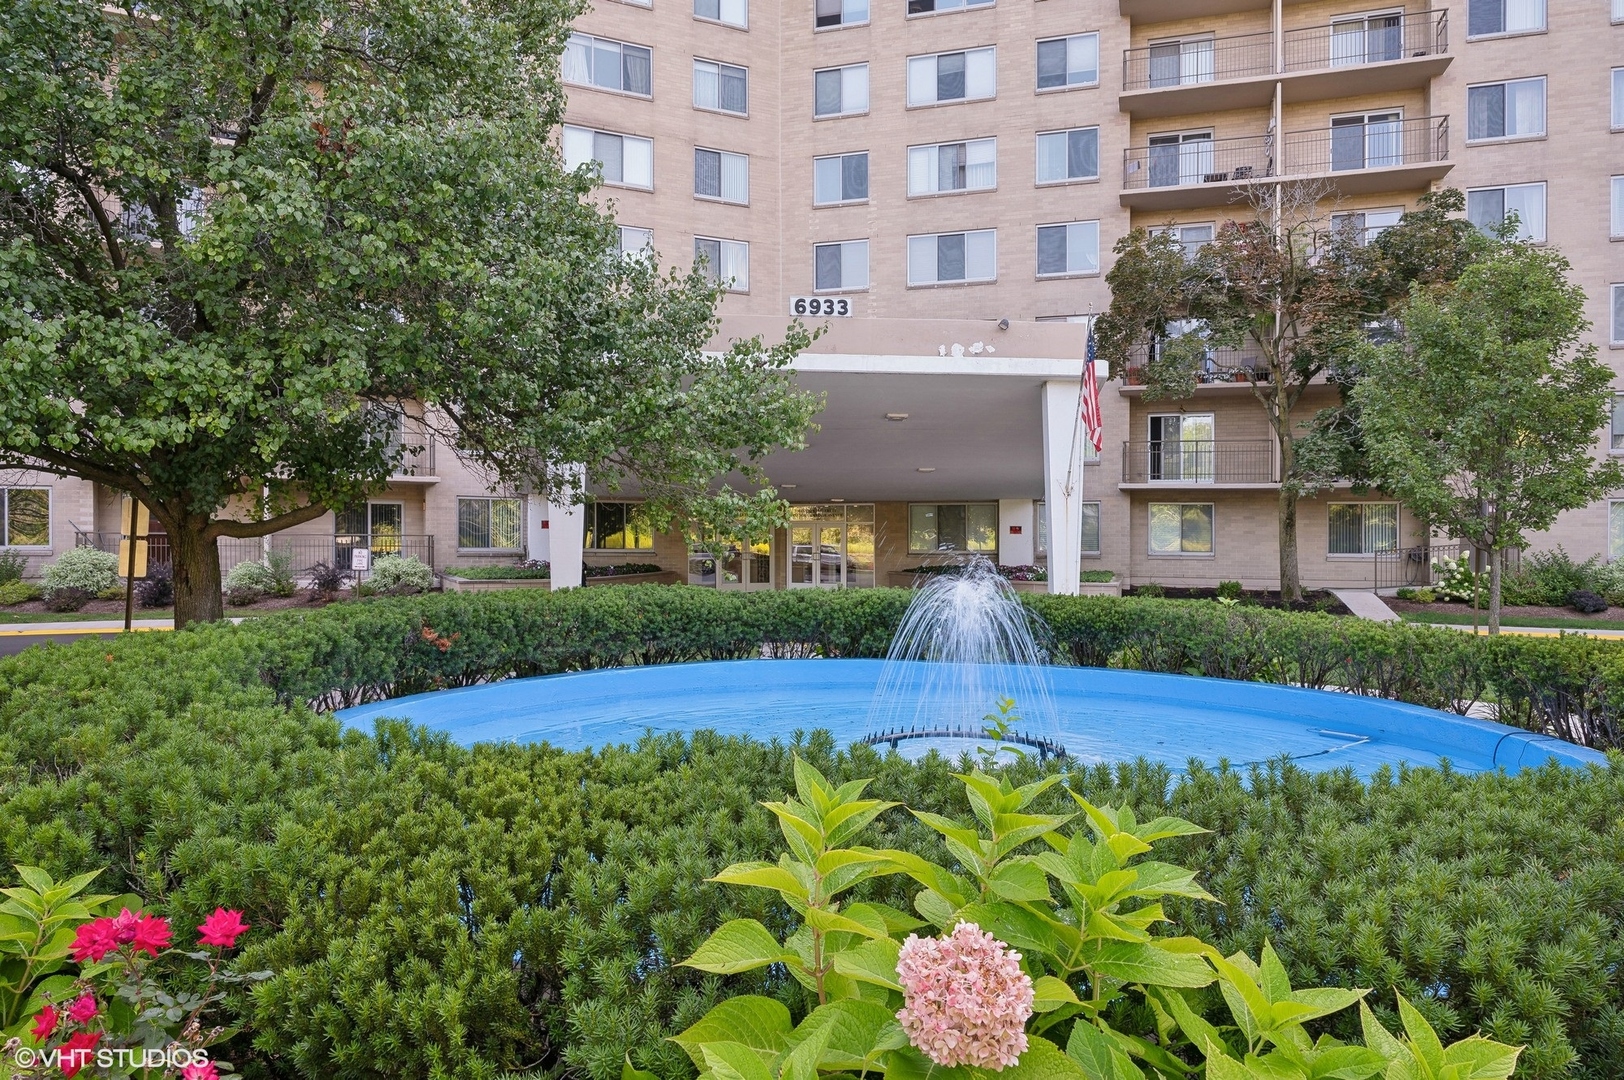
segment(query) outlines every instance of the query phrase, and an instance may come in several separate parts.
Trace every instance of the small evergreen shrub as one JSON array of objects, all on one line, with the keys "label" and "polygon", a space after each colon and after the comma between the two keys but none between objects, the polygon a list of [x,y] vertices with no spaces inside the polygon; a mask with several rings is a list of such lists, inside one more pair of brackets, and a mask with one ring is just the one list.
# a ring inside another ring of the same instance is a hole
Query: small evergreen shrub
[{"label": "small evergreen shrub", "polygon": [[166,563],[150,566],[148,576],[137,581],[135,588],[135,597],[137,605],[145,609],[166,608],[174,603],[173,575],[171,564]]},{"label": "small evergreen shrub", "polygon": [[236,565],[226,575],[223,582],[223,589],[228,605],[238,607],[250,606],[276,593],[278,586],[276,575],[270,566],[260,561],[247,561]]},{"label": "small evergreen shrub", "polygon": [[1220,581],[1216,590],[1218,598],[1238,601],[1242,596],[1244,591],[1242,583],[1238,581]]},{"label": "small evergreen shrub", "polygon": [[1080,574],[1080,581],[1087,583],[1107,583],[1115,580],[1115,572],[1108,570],[1083,570]]},{"label": "small evergreen shrub", "polygon": [[550,565],[544,561],[536,560],[509,566],[446,567],[443,572],[448,576],[466,580],[550,580]]},{"label": "small evergreen shrub", "polygon": [[45,609],[54,613],[67,613],[81,611],[96,595],[88,590],[72,586],[58,586],[43,595]]},{"label": "small evergreen shrub", "polygon": [[371,576],[366,583],[368,592],[373,594],[406,595],[427,591],[434,586],[433,571],[415,556],[384,555],[373,563]]},{"label": "small evergreen shrub", "polygon": [[1155,582],[1149,582],[1142,585],[1133,586],[1132,593],[1135,597],[1150,599],[1159,599],[1165,597],[1165,587]]},{"label": "small evergreen shrub", "polygon": [[0,586],[21,581],[27,566],[27,556],[21,551],[11,548],[0,549]]},{"label": "small evergreen shrub", "polygon": [[292,597],[298,588],[294,571],[294,553],[290,550],[273,548],[267,553],[265,561],[273,583],[271,595],[281,598]]},{"label": "small evergreen shrub", "polygon": [[52,564],[46,568],[42,580],[43,594],[48,601],[58,591],[73,590],[87,594],[85,602],[103,591],[117,588],[120,582],[116,554],[89,547],[75,547],[66,551]]},{"label": "small evergreen shrub", "polygon": [[0,606],[12,606],[40,598],[42,594],[42,588],[35,584],[18,580],[14,580],[0,585]]},{"label": "small evergreen shrub", "polygon": [[1423,587],[1414,590],[1413,600],[1418,603],[1429,604],[1437,602],[1438,597],[1435,591],[1429,587]]},{"label": "small evergreen shrub", "polygon": [[587,565],[583,567],[583,578],[593,578],[658,573],[664,569],[660,565],[652,563],[637,563],[633,562],[607,565]]},{"label": "small evergreen shrub", "polygon": [[1575,589],[1568,597],[1568,605],[1581,613],[1592,614],[1604,612],[1610,608],[1607,600],[1597,593],[1583,589]]}]

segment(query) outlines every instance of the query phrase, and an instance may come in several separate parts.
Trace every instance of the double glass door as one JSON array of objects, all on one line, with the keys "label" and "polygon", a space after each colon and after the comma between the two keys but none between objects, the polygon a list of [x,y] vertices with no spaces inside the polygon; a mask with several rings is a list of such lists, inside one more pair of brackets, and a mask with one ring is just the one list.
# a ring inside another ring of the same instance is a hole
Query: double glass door
[{"label": "double glass door", "polygon": [[1151,136],[1149,140],[1149,186],[1156,187],[1200,183],[1214,169],[1214,143],[1211,131]]},{"label": "double glass door", "polygon": [[689,556],[688,584],[713,587],[723,591],[748,591],[772,588],[772,544],[763,540],[744,547],[734,544],[711,544],[712,550],[693,550]]},{"label": "double glass door", "polygon": [[1403,134],[1402,115],[1398,110],[1332,118],[1331,125],[1331,168],[1336,171],[1395,166],[1403,163]]},{"label": "double glass door", "polygon": [[396,502],[371,502],[363,506],[335,513],[335,565],[342,570],[365,569],[356,565],[355,551],[360,550],[370,553],[361,560],[368,563],[385,554],[401,554],[404,519],[404,504]]},{"label": "double glass door", "polygon": [[1214,414],[1169,414],[1149,417],[1148,478],[1152,481],[1173,481],[1209,483],[1214,481]]},{"label": "double glass door", "polygon": [[800,518],[789,525],[789,588],[807,588],[872,587],[875,583],[875,532],[873,504],[826,504],[792,507],[792,515]]}]

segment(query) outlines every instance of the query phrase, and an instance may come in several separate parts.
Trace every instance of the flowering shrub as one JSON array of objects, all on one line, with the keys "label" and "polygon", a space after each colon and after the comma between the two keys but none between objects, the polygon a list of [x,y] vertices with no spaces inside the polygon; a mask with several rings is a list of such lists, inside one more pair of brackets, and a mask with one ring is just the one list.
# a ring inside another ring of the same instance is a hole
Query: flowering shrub
[{"label": "flowering shrub", "polygon": [[432,570],[415,556],[384,555],[374,562],[371,576],[366,583],[368,592],[378,592],[390,594],[404,594],[427,591],[433,587],[434,580]]},{"label": "flowering shrub", "polygon": [[1454,559],[1435,559],[1432,565],[1433,572],[1440,578],[1434,589],[1436,597],[1447,601],[1472,602],[1479,594],[1481,584],[1476,573],[1471,569],[1469,555],[1463,554]]},{"label": "flowering shrub", "polygon": [[[158,1068],[186,1080],[216,1080],[229,1063],[209,1060],[206,1050],[229,1034],[222,1026],[204,1026],[205,1013],[225,997],[219,986],[269,979],[271,972],[235,973],[226,966],[223,956],[249,928],[238,912],[217,908],[198,928],[198,950],[174,948],[174,931],[168,919],[129,906],[133,899],[84,893],[95,873],[58,883],[37,867],[17,866],[23,887],[2,890],[8,901],[0,907],[0,1036],[10,1077],[75,1076],[88,1067],[111,1063],[117,1076],[127,1067],[140,1076]],[[159,974],[180,958],[207,965],[207,980],[201,993],[168,989]]]},{"label": "flowering shrub", "polygon": [[1020,967],[1020,956],[972,923],[959,921],[948,936],[922,939],[911,933],[899,951],[896,971],[904,996],[904,1006],[896,1016],[909,1041],[933,1061],[942,1066],[972,1065],[998,1071],[1015,1063],[1028,1046],[1025,1025],[1033,1011],[1033,983]]},{"label": "flowering shrub", "polygon": [[232,606],[249,606],[275,593],[278,587],[277,576],[267,563],[259,561],[245,561],[234,566],[224,577],[222,587],[228,603]]},{"label": "flowering shrub", "polygon": [[117,587],[120,582],[116,554],[89,547],[75,547],[67,550],[53,563],[45,569],[42,579],[42,588],[48,601],[56,591],[79,590],[91,596]]}]

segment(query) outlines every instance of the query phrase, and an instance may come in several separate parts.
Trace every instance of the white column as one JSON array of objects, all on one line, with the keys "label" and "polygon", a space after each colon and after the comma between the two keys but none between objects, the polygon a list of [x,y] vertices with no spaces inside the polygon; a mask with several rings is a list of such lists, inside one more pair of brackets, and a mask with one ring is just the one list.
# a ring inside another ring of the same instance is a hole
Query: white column
[{"label": "white column", "polygon": [[[583,582],[584,504],[572,501],[556,502],[550,499],[547,504],[549,561],[550,565],[550,589],[556,590],[581,586]],[[581,473],[577,470],[575,484],[565,486],[575,490],[584,491]]]},{"label": "white column", "polygon": [[[1043,383],[1041,396],[1044,467],[1045,510],[1048,516],[1047,544],[1049,590],[1050,594],[1075,595],[1079,594],[1080,562],[1081,506],[1083,495],[1082,433],[1077,422],[1079,387],[1078,380],[1051,380]],[[1072,489],[1067,492],[1068,478]]]},{"label": "white column", "polygon": [[1035,533],[1036,529],[1033,500],[1013,499],[1000,499],[998,503],[999,537],[999,560],[1006,565],[1031,565],[1035,558]]},{"label": "white column", "polygon": [[532,561],[546,561],[550,559],[547,503],[545,497],[538,493],[532,493],[526,497],[526,559]]}]

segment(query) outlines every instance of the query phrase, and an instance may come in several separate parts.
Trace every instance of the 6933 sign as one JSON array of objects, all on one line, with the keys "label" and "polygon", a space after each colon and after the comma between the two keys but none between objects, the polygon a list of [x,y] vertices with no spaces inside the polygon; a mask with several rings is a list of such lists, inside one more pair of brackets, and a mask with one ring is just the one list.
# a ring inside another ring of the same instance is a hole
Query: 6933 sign
[{"label": "6933 sign", "polygon": [[792,315],[799,316],[832,317],[849,317],[853,315],[853,307],[849,297],[791,297],[790,302]]}]

